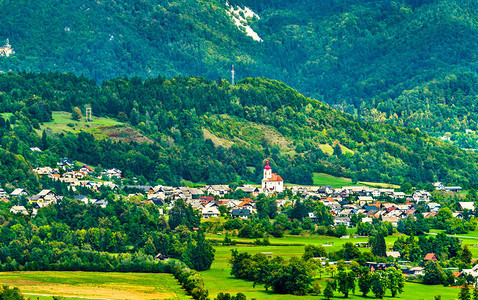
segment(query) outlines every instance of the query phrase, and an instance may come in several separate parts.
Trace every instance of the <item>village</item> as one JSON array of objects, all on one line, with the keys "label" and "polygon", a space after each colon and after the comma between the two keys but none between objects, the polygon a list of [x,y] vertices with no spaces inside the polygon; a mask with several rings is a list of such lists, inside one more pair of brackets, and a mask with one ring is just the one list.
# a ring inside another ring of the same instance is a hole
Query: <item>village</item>
[{"label": "village", "polygon": [[[408,195],[403,192],[388,188],[375,188],[367,186],[345,186],[335,189],[330,186],[295,186],[285,187],[284,181],[280,175],[273,173],[268,160],[264,168],[262,186],[248,185],[237,187],[233,190],[229,185],[206,185],[202,188],[138,185],[121,185],[122,171],[115,168],[102,170],[97,177],[92,177],[94,170],[85,165],[76,170],[71,160],[64,158],[57,164],[59,168],[39,167],[33,170],[36,174],[68,184],[69,188],[74,191],[79,187],[85,187],[90,189],[97,190],[101,187],[109,188],[114,191],[126,188],[139,192],[128,196],[144,196],[144,202],[154,204],[160,207],[173,207],[176,200],[181,199],[185,202],[201,212],[202,218],[206,219],[218,217],[221,213],[219,207],[224,206],[232,218],[248,219],[256,210],[254,199],[260,194],[283,196],[276,199],[279,211],[286,206],[294,204],[286,196],[287,192],[293,195],[300,195],[302,199],[315,199],[322,202],[330,211],[333,216],[335,225],[343,224],[348,228],[352,226],[351,216],[363,214],[362,223],[372,223],[373,218],[390,222],[395,228],[400,220],[420,213],[426,218],[435,216],[441,208],[441,204],[431,201],[431,192],[424,190],[417,190]],[[16,213],[30,214],[34,217],[37,209],[62,201],[63,195],[57,195],[53,190],[43,190],[37,194],[31,195],[27,188],[18,187],[8,194],[5,190],[0,189],[0,201],[7,201],[25,197],[29,203],[34,205],[34,210],[29,213],[25,207],[15,204],[10,211]],[[454,217],[462,219],[464,211],[473,212],[475,208],[473,202],[459,202],[460,209],[452,213]],[[103,199],[91,199],[82,195],[76,195],[75,199],[87,204],[99,205],[105,207],[108,203]],[[433,184],[437,190],[459,192],[461,187],[446,187],[440,182]],[[240,191],[245,196],[240,199],[234,199],[230,197],[234,191]],[[313,212],[309,212],[309,217],[314,221],[315,217]],[[381,199],[389,199],[389,202],[379,201]]]}]

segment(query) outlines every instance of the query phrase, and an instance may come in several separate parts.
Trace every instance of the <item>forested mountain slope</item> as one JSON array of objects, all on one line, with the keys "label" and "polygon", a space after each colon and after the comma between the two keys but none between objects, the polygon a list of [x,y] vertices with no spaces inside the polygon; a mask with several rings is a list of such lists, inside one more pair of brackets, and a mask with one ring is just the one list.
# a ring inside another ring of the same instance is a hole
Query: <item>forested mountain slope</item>
[{"label": "forested mountain slope", "polygon": [[[1,154],[10,157],[7,163],[0,165],[3,182],[20,182],[31,177],[23,161],[33,166],[55,164],[58,159],[65,156],[88,164],[120,168],[129,176],[138,176],[142,182],[177,184],[183,179],[195,182],[226,183],[245,181],[260,182],[264,158],[270,158],[272,166],[286,181],[302,184],[312,184],[312,172],[323,172],[367,181],[401,183],[425,183],[437,180],[469,186],[478,186],[478,156],[434,139],[413,129],[364,122],[329,107],[319,101],[307,98],[281,82],[260,78],[246,78],[232,86],[225,80],[210,81],[202,77],[178,77],[171,79],[160,77],[148,80],[119,78],[105,81],[101,87],[93,80],[71,74],[46,73],[0,74],[0,111],[13,113],[7,122],[0,125]],[[94,115],[113,118],[129,123],[153,142],[148,143],[116,142],[106,139],[96,139],[90,132],[82,131],[78,134],[47,132],[40,138],[41,129],[47,125],[38,124],[51,120],[52,111],[72,111],[73,106],[84,110],[85,105],[91,105]],[[35,146],[42,148],[43,153],[32,153],[28,148]],[[7,172],[14,166],[23,166],[15,172]]]},{"label": "forested mountain slope", "polygon": [[[405,0],[401,1],[355,0],[302,1],[294,0],[229,0],[238,18],[242,17],[263,42],[257,42],[234,24],[233,19],[228,13],[231,7],[221,0],[200,1],[196,0],[174,1],[153,0],[119,1],[46,1],[0,1],[0,41],[9,38],[16,53],[9,57],[0,57],[0,70],[52,71],[72,71],[83,74],[98,81],[119,76],[139,75],[144,78],[157,76],[200,75],[210,79],[229,78],[231,64],[236,65],[236,78],[265,76],[283,81],[306,95],[323,101],[366,120],[417,128],[434,136],[448,135],[462,147],[477,148],[478,135],[464,135],[465,129],[478,130],[477,111],[478,0]],[[238,8],[250,7],[258,16],[239,11]]]}]

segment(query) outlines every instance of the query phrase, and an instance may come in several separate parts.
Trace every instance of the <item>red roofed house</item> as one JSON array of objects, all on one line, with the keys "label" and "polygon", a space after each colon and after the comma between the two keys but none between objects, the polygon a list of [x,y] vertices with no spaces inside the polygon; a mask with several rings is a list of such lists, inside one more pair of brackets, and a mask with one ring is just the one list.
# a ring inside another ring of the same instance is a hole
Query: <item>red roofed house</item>
[{"label": "red roofed house", "polygon": [[283,184],[283,180],[280,175],[273,173],[269,164],[269,163],[268,159],[266,162],[266,166],[264,168],[264,177],[262,181],[262,191],[266,193],[279,193],[283,192],[284,188]]},{"label": "red roofed house", "polygon": [[438,259],[436,255],[437,254],[431,253],[427,253],[424,259],[425,263],[426,262],[430,260],[434,261],[434,262],[438,261]]}]

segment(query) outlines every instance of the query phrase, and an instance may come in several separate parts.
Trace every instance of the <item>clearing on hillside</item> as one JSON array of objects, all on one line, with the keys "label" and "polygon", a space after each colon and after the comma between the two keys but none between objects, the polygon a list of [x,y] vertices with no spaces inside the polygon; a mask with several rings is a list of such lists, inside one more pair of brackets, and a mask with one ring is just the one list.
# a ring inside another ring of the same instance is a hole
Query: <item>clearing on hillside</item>
[{"label": "clearing on hillside", "polygon": [[48,134],[71,133],[79,133],[80,131],[84,131],[93,134],[96,139],[104,139],[108,138],[116,141],[129,142],[134,141],[140,143],[152,143],[152,141],[131,127],[124,123],[122,123],[110,118],[97,117],[93,116],[93,121],[86,121],[84,117],[81,120],[77,121],[72,120],[71,113],[59,111],[52,112],[53,121],[45,123],[41,125],[41,131],[45,130]]}]

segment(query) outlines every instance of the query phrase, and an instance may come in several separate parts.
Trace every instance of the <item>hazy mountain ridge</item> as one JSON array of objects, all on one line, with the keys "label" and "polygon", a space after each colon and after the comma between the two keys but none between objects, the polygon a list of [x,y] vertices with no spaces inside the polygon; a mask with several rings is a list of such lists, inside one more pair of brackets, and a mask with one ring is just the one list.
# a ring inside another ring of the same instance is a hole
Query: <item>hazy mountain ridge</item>
[{"label": "hazy mountain ridge", "polygon": [[334,0],[326,1],[238,0],[228,1],[234,7],[251,8],[259,17],[249,18],[247,23],[263,41],[258,43],[236,26],[228,12],[230,8],[220,0],[204,1],[74,1],[54,3],[50,0],[32,2],[21,0],[0,2],[0,38],[9,39],[16,52],[13,56],[0,58],[0,70],[51,71],[72,71],[101,81],[109,78],[138,75],[144,78],[158,76],[201,75],[210,79],[229,78],[231,65],[236,66],[236,79],[263,76],[280,80],[297,89],[305,95],[318,99],[365,120],[417,128],[436,137],[447,134],[463,148],[478,148],[478,135],[464,136],[465,129],[478,130],[476,108],[478,101],[477,81],[478,33],[478,1],[437,0],[433,1],[364,1]]}]

